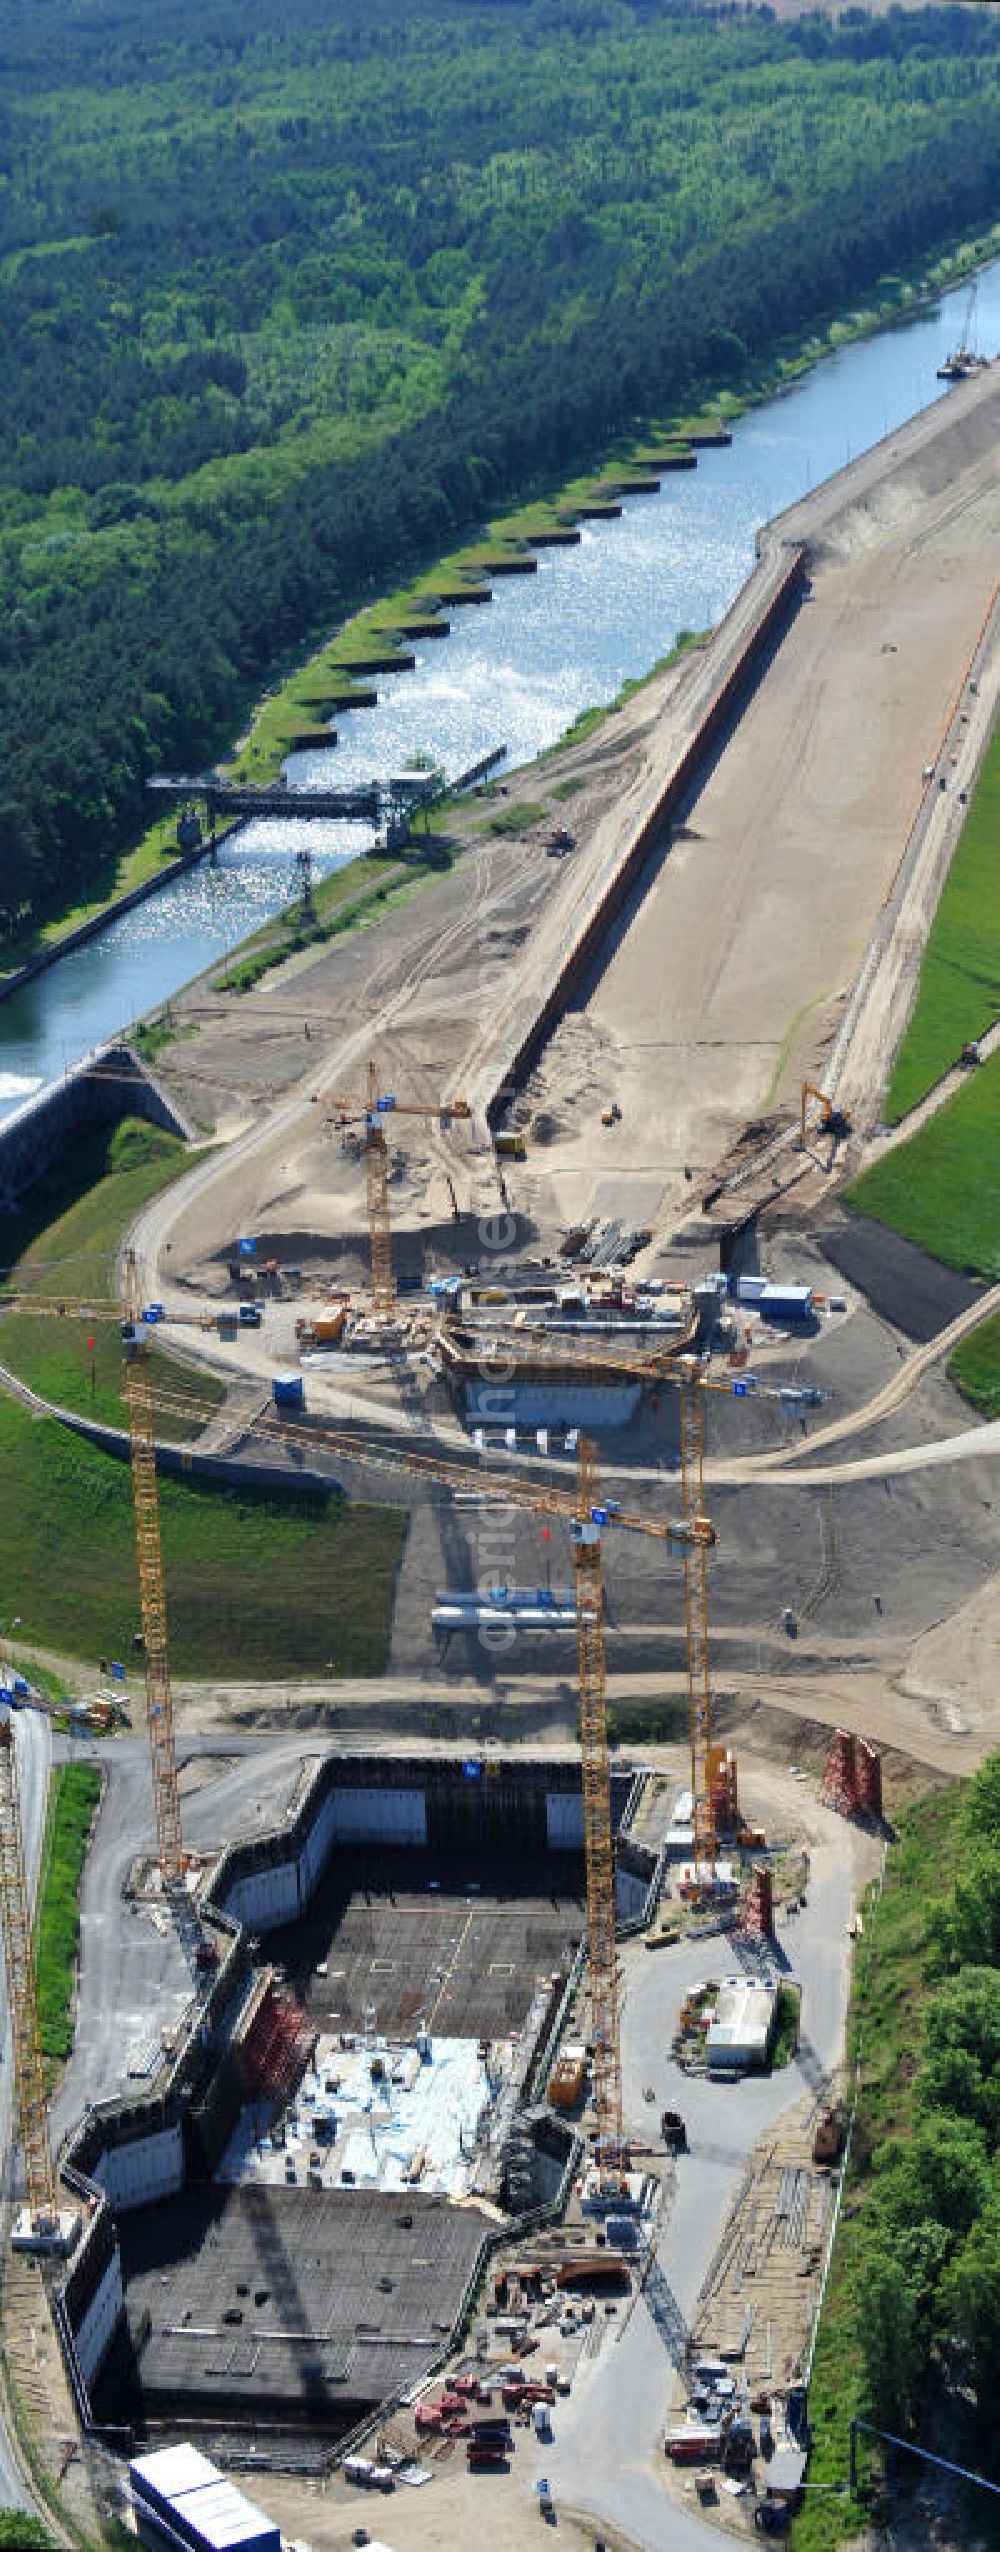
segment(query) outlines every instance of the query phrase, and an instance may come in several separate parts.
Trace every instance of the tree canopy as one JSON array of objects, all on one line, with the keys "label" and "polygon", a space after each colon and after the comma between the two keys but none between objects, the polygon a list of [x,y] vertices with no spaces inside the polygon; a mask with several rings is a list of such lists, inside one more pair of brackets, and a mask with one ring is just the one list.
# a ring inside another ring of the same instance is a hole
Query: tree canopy
[{"label": "tree canopy", "polygon": [[0,0],[0,258],[6,359],[0,370],[0,709],[8,745],[0,788],[0,931],[97,888],[110,854],[142,826],[145,778],[157,764],[198,766],[224,748],[267,676],[378,586],[449,545],[500,503],[592,463],[609,438],[764,361],[777,345],[995,212],[1000,29],[993,13],[948,9],[773,24],[768,11],[697,10],[674,0],[339,0],[267,0]]}]

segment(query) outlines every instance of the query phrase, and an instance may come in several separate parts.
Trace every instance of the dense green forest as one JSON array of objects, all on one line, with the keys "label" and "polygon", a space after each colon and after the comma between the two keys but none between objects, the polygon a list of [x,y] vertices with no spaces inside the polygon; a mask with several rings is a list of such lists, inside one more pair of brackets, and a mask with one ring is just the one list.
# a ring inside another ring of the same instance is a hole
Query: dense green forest
[{"label": "dense green forest", "polygon": [[613,435],[754,367],[784,342],[997,212],[998,13],[959,8],[773,23],[769,12],[634,0],[285,0],[280,12],[258,0],[0,0],[0,272],[5,360],[0,370],[0,936],[99,887],[113,852],[141,829],[149,770],[203,765],[233,737],[267,675],[382,584],[461,538],[502,502],[590,464]]},{"label": "dense green forest", "polygon": [[[1000,1757],[994,1752],[971,1781],[949,1781],[902,1808],[889,1845],[882,1884],[871,1892],[856,1953],[848,2054],[856,2102],[844,2197],[810,2384],[810,2487],[793,2529],[794,2552],[826,2552],[867,2539],[885,2460],[874,2438],[860,2440],[858,2497],[847,2492],[851,2421],[856,2417],[982,2474],[1000,2477],[996,2407],[1000,2362]],[[916,2540],[930,2542],[933,2528],[918,2529],[927,2471],[904,2455],[889,2458],[896,2510],[905,2533],[917,2515]],[[951,2541],[994,2545],[997,2536],[981,2493],[948,2507]],[[899,2500],[909,2484],[919,2495],[916,2511]]]},{"label": "dense green forest", "polygon": [[955,1837],[957,1876],[929,1917],[928,1980],[935,1984],[911,2066],[914,2131],[886,2138],[873,2158],[874,2184],[860,2331],[870,2413],[881,2426],[911,2430],[925,2415],[929,2399],[946,2369],[961,2399],[975,2452],[996,2472],[996,2391],[1000,2365],[1000,2304],[996,2276],[1000,2220],[997,2168],[1000,2126],[1000,1757],[993,1755],[969,1785]]}]

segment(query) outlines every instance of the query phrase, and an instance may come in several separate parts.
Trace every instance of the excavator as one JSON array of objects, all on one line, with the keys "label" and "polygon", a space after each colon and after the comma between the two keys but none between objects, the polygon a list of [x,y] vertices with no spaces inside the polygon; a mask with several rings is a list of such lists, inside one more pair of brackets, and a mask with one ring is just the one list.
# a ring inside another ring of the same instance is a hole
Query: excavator
[{"label": "excavator", "polygon": [[829,1094],[810,1082],[804,1081],[801,1087],[800,1118],[800,1149],[806,1149],[806,1122],[809,1099],[817,1100],[820,1108],[820,1131],[828,1133],[836,1142],[851,1132],[851,1121],[849,1115],[837,1105]]}]

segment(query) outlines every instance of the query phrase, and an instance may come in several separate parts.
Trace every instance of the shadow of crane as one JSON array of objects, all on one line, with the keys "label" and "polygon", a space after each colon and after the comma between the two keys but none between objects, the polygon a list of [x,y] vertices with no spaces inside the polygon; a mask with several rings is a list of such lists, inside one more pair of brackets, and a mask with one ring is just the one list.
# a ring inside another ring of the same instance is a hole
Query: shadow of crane
[{"label": "shadow of crane", "polygon": [[650,2254],[641,2289],[642,2297],[676,2371],[682,2371],[687,2361],[690,2334],[686,2321],[655,2251]]}]

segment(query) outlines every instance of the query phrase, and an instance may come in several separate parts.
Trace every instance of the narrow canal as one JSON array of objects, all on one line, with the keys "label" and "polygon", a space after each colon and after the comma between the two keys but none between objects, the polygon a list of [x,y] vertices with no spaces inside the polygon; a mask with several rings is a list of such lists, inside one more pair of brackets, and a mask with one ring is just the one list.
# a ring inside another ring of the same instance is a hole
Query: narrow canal
[{"label": "narrow canal", "polygon": [[[963,285],[907,321],[830,355],[789,390],[735,422],[732,447],[702,452],[695,472],[666,477],[659,494],[627,500],[620,520],[583,525],[579,545],[540,553],[537,575],[498,581],[490,606],[455,612],[450,638],[418,647],[415,672],[379,679],[379,707],[339,716],[336,751],[291,758],[288,780],[304,788],[385,776],[424,753],[455,774],[501,742],[516,765],[553,743],[585,706],[613,698],[624,680],[641,674],[670,649],[681,629],[704,629],[721,617],[752,566],[758,527],[937,397],[963,395],[938,383],[936,367],[961,334],[968,292]],[[292,822],[252,821],[220,853],[218,867],[202,866],[110,926],[99,938],[62,960],[0,1006],[0,1117],[88,1051],[158,1005],[281,908],[296,893],[295,851],[304,836]],[[309,824],[309,844],[320,875],[350,860],[372,838],[367,827],[319,821]],[[1000,265],[999,260],[978,278],[978,337],[983,352],[1000,351]]]}]

